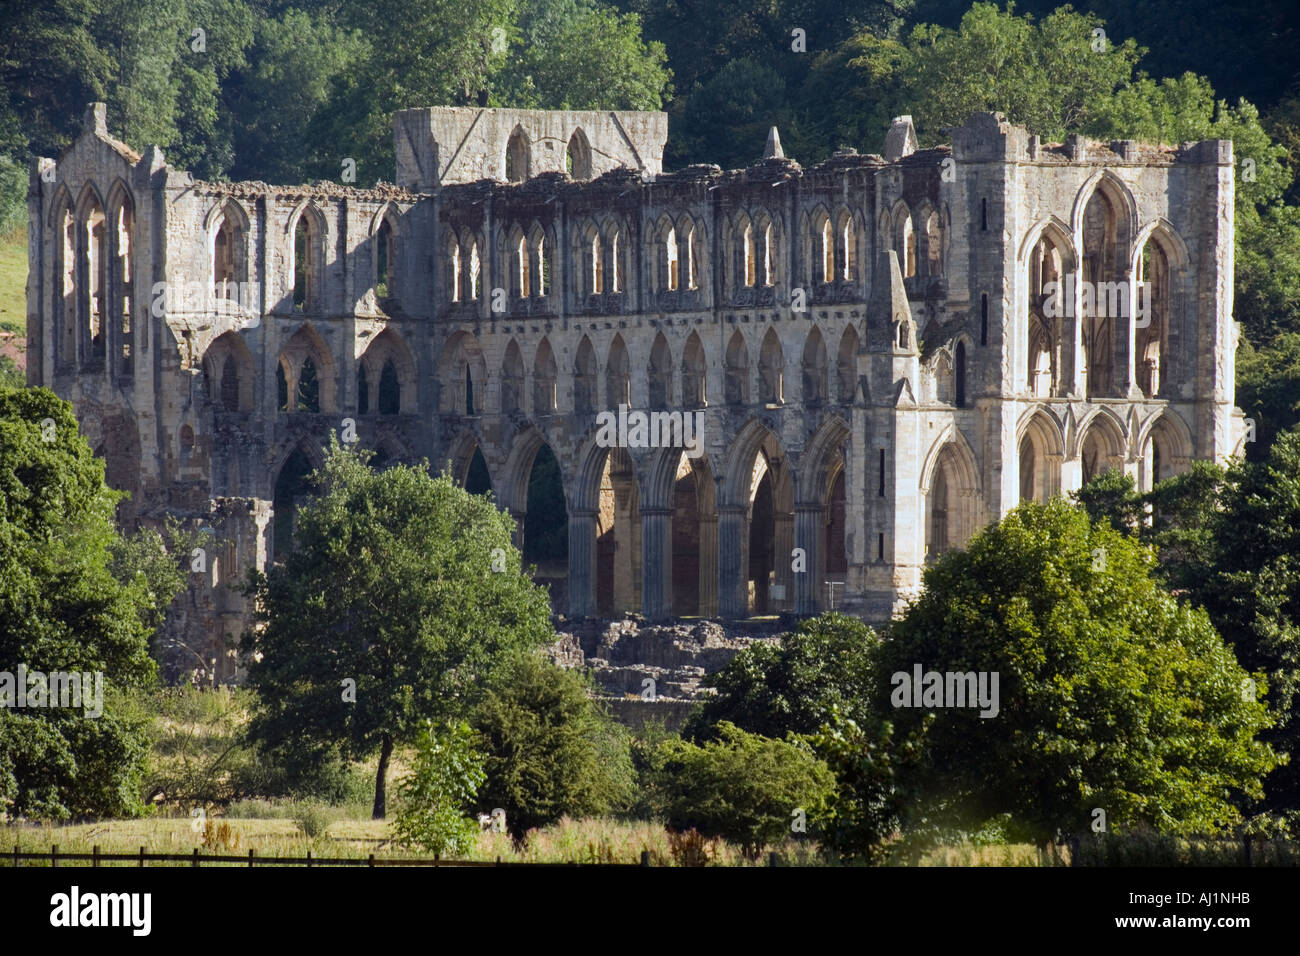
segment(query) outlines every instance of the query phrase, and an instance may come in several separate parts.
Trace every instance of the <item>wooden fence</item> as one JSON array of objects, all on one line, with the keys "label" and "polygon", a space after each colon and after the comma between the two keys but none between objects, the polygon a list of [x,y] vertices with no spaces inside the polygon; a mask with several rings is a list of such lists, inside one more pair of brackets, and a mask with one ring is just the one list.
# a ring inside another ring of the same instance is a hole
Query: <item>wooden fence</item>
[{"label": "wooden fence", "polygon": [[240,864],[248,867],[284,865],[290,866],[441,867],[573,867],[577,866],[624,867],[650,866],[649,851],[642,851],[640,864],[582,863],[576,861],[565,863],[534,863],[494,861],[445,860],[422,858],[378,858],[372,853],[366,858],[346,858],[314,857],[309,850],[305,857],[258,857],[252,848],[246,856],[211,854],[200,854],[198,847],[190,854],[154,853],[141,846],[138,853],[102,853],[97,845],[89,853],[61,852],[56,843],[49,852],[22,851],[16,844],[11,854],[5,854],[13,867],[23,866],[23,861],[48,861],[51,867],[59,867],[60,860],[99,868],[101,863],[133,863],[142,868],[149,862],[189,863],[193,867],[209,864]]}]

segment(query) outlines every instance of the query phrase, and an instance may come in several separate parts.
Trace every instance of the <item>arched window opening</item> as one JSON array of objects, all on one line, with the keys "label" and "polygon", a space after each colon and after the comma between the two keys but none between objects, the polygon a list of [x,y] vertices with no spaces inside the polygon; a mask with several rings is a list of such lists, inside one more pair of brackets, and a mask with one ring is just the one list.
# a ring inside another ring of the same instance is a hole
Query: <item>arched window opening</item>
[{"label": "arched window opening", "polygon": [[368,414],[370,406],[369,397],[369,386],[366,368],[363,364],[359,366],[357,374],[357,402],[359,414]]},{"label": "arched window opening", "polygon": [[385,361],[381,371],[378,395],[378,412],[382,415],[396,415],[400,413],[401,403],[401,387],[395,364],[391,358]]},{"label": "arched window opening", "polygon": [[820,281],[825,283],[832,282],[835,276],[834,257],[834,245],[832,239],[832,229],[830,221],[826,220],[822,223],[821,234],[820,256],[821,264],[821,272]]},{"label": "arched window opening", "polygon": [[845,216],[841,233],[843,271],[842,278],[846,281],[853,281],[856,276],[856,237],[852,217]]},{"label": "arched window opening", "polygon": [[314,246],[308,215],[304,214],[300,215],[294,229],[294,271],[293,306],[296,311],[305,311],[312,296],[311,284],[314,270],[310,267]]},{"label": "arched window opening", "polygon": [[462,273],[461,250],[458,242],[454,238],[449,241],[448,247],[449,259],[451,302],[456,303],[461,302]]},{"label": "arched window opening", "polygon": [[220,382],[220,398],[222,407],[227,411],[236,412],[240,410],[240,389],[238,365],[236,358],[232,355],[227,355],[223,361]]},{"label": "arched window opening", "polygon": [[556,389],[557,367],[552,350],[548,342],[544,340],[538,350],[535,362],[534,375],[534,410],[537,415],[552,414],[556,409]]},{"label": "arched window opening", "polygon": [[376,277],[375,294],[380,300],[391,297],[395,294],[393,269],[394,257],[393,230],[386,218],[380,225],[376,235]]},{"label": "arched window opening", "polygon": [[476,301],[479,299],[480,293],[481,265],[477,240],[473,240],[470,247],[469,298]]},{"label": "arched window opening", "polygon": [[590,239],[590,263],[591,271],[588,285],[591,294],[604,294],[604,257],[603,246],[599,234],[593,234]]},{"label": "arched window opening", "polygon": [[569,141],[566,153],[566,168],[569,175],[575,179],[590,179],[592,175],[592,163],[590,147],[582,130],[578,129],[574,132]]},{"label": "arched window opening", "polygon": [[540,297],[548,295],[550,287],[549,262],[546,251],[544,234],[536,235],[535,294]]},{"label": "arched window opening", "polygon": [[667,289],[675,292],[679,287],[679,263],[677,243],[677,234],[675,228],[670,228],[665,239],[666,271]]},{"label": "arched window opening", "polygon": [[114,294],[118,316],[120,372],[124,375],[131,375],[133,370],[133,339],[132,316],[134,299],[133,292],[133,247],[134,227],[133,206],[125,198],[118,207],[116,216],[114,241],[115,261],[113,276]]},{"label": "arched window opening", "polygon": [[756,280],[756,264],[752,224],[746,223],[743,233],[744,281],[745,287],[754,287]]},{"label": "arched window opening", "polygon": [[321,409],[320,402],[320,390],[315,362],[308,356],[303,362],[300,372],[296,393],[296,410],[314,413],[319,413]]},{"label": "arched window opening", "polygon": [[214,238],[213,272],[214,280],[214,296],[220,299],[238,300],[240,293],[240,283],[246,281],[245,256],[245,236],[233,210],[223,214]]},{"label": "arched window opening", "polygon": [[694,229],[689,227],[685,232],[686,240],[686,267],[687,271],[686,286],[687,290],[695,290],[698,286],[698,273],[696,261],[696,251]]},{"label": "arched window opening", "polygon": [[955,403],[957,407],[962,408],[966,407],[966,348],[964,342],[958,342],[955,351],[954,375],[955,387]]},{"label": "arched window opening", "polygon": [[620,232],[615,229],[611,242],[611,253],[613,262],[612,289],[613,293],[622,293],[624,285],[623,266],[620,250]]},{"label": "arched window opening", "polygon": [[691,408],[706,406],[706,377],[704,352],[699,336],[693,332],[687,342],[683,356],[682,373],[683,404]]},{"label": "arched window opening", "polygon": [[530,260],[525,237],[521,236],[516,240],[514,253],[516,268],[517,293],[519,297],[526,298],[530,296],[530,285],[531,273]]},{"label": "arched window opening", "polygon": [[775,284],[775,250],[773,226],[769,223],[766,227],[764,233],[764,286],[770,287]]},{"label": "arched window opening", "polygon": [[507,146],[505,161],[506,180],[515,183],[522,182],[527,178],[529,165],[529,145],[522,129],[517,128],[510,137]]},{"label": "arched window opening", "polygon": [[106,334],[105,321],[107,317],[106,302],[107,288],[107,224],[103,211],[96,201],[86,213],[85,233],[87,276],[89,282],[88,297],[86,302],[88,359],[103,359],[106,354]]},{"label": "arched window opening", "polygon": [[896,249],[898,255],[900,267],[905,278],[916,276],[916,242],[912,219],[910,214],[904,214],[899,221]]}]

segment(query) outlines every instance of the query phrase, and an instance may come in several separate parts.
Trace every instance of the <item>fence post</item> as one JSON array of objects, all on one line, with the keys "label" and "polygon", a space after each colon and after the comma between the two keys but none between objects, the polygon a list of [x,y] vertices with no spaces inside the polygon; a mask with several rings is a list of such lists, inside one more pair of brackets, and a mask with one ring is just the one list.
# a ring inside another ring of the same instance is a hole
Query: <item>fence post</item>
[{"label": "fence post", "polygon": [[20,850],[19,845],[15,844],[13,852],[13,865],[16,869],[20,864],[19,854]]},{"label": "fence post", "polygon": [[93,858],[92,867],[97,868],[99,867],[99,860],[100,848],[98,845],[94,845],[92,849],[92,854]]},{"label": "fence post", "polygon": [[309,849],[306,856],[306,865],[309,869],[312,864],[312,855]]},{"label": "fence post", "polygon": [[57,868],[58,852],[58,845],[53,843],[51,855],[52,868]]},{"label": "fence post", "polygon": [[640,856],[641,866],[646,867],[650,866],[650,854],[648,850],[643,849]]},{"label": "fence post", "polygon": [[778,867],[778,856],[776,852],[772,851],[769,856],[769,867]]},{"label": "fence post", "polygon": [[1251,835],[1247,834],[1243,836],[1244,865],[1248,867],[1252,866],[1252,840]]},{"label": "fence post", "polygon": [[248,864],[249,868],[254,868],[254,863],[255,849],[250,846],[248,857]]},{"label": "fence post", "polygon": [[145,864],[145,847],[141,846],[139,849],[139,868],[144,868]]},{"label": "fence post", "polygon": [[369,854],[368,865],[370,867],[374,867],[375,854]]},{"label": "fence post", "polygon": [[197,867],[200,865],[199,860],[199,850],[196,846],[193,850],[192,866]]}]

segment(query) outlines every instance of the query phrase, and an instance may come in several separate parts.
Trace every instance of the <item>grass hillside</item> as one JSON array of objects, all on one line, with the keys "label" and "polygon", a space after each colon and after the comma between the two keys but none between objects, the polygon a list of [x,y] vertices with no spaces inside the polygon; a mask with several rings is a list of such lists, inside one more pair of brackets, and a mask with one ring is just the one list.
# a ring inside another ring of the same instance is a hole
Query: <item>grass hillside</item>
[{"label": "grass hillside", "polygon": [[0,237],[0,381],[4,381],[18,370],[26,369],[25,349],[26,317],[25,288],[27,277],[27,244],[25,228]]}]

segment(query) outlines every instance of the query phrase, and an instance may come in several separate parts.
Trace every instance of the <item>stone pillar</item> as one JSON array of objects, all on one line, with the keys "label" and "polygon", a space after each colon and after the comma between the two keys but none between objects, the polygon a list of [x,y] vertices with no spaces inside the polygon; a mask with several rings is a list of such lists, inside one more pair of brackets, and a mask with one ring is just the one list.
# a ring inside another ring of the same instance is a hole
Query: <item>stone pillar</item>
[{"label": "stone pillar", "polygon": [[719,583],[718,566],[718,518],[712,515],[699,517],[700,530],[699,545],[699,614],[704,617],[716,617],[719,613],[718,587]]},{"label": "stone pillar", "polygon": [[821,605],[823,561],[822,556],[822,530],[825,520],[824,508],[817,504],[803,504],[795,506],[794,526],[795,546],[804,549],[806,557],[805,572],[794,574],[794,605],[795,613],[802,616],[816,615]]},{"label": "stone pillar", "polygon": [[[794,515],[777,513],[774,517],[773,561],[774,581],[782,588],[782,596],[778,602],[771,601],[769,596],[769,610],[788,610],[794,604],[795,575],[792,570],[792,554],[794,546]],[[810,568],[812,555],[810,550]]]},{"label": "stone pillar", "polygon": [[642,575],[642,612],[648,620],[660,620],[671,616],[673,612],[671,588],[672,574],[672,509],[641,509]]},{"label": "stone pillar", "polygon": [[[1123,292],[1120,300],[1123,314],[1113,317],[1115,339],[1114,370],[1116,394],[1121,397],[1135,398],[1140,397],[1137,388],[1135,360],[1136,343],[1135,312],[1137,293],[1132,280],[1132,272],[1126,272],[1123,277]],[[1106,308],[1110,307],[1110,298],[1108,294]]]},{"label": "stone pillar", "polygon": [[569,616],[574,617],[596,616],[596,606],[594,589],[595,579],[595,559],[596,515],[595,511],[570,511],[568,517],[569,539],[569,564],[568,587]]},{"label": "stone pillar", "polygon": [[748,598],[745,579],[746,529],[746,509],[742,506],[729,506],[719,509],[717,543],[718,569],[718,613],[720,617],[734,618],[746,616],[748,612]]}]

